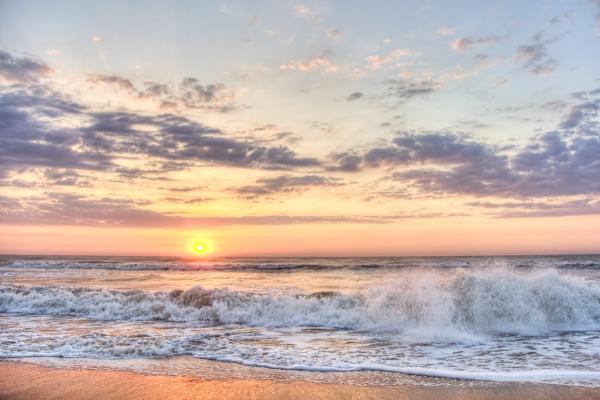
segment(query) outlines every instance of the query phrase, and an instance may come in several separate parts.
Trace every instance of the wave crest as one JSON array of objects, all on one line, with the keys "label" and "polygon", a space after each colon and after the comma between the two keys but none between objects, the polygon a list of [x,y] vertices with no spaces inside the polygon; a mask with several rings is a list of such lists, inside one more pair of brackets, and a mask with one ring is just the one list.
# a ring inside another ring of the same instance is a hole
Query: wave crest
[{"label": "wave crest", "polygon": [[460,269],[444,274],[432,271],[412,271],[400,274],[398,280],[388,285],[360,293],[338,293],[334,292],[294,293],[273,290],[261,293],[236,291],[225,288],[211,289],[195,286],[189,289],[166,292],[125,291],[54,286],[32,287],[13,285],[0,285],[0,312],[8,313],[77,316],[101,320],[157,320],[190,322],[201,325],[230,324],[271,327],[315,327],[348,329],[400,336],[417,341],[469,341],[486,335],[503,334],[542,335],[552,332],[589,330],[600,329],[600,282],[587,280],[553,270],[526,271],[502,268],[490,270],[470,270]]}]

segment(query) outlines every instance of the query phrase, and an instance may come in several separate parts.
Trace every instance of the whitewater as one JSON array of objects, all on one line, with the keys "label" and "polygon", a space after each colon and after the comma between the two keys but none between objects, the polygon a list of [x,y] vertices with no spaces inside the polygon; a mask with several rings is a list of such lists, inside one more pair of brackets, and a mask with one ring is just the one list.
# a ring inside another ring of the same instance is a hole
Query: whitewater
[{"label": "whitewater", "polygon": [[377,371],[389,374],[426,376],[483,381],[528,381],[600,387],[600,256],[405,258],[302,258],[185,260],[164,258],[72,257],[33,257],[3,256],[0,260],[0,358],[32,360],[42,363],[62,362],[93,367],[143,365],[145,372],[162,371],[167,364],[177,375],[173,360],[182,357],[221,361],[280,371],[317,371],[321,373],[347,373],[359,371]]}]

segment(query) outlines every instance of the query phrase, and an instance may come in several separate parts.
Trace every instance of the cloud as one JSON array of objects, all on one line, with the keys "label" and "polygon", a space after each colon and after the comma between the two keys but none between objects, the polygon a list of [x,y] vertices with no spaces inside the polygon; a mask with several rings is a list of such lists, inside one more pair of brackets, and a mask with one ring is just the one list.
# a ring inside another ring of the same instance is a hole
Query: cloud
[{"label": "cloud", "polygon": [[488,37],[476,38],[459,38],[454,40],[450,42],[450,46],[454,51],[463,53],[467,51],[473,47],[485,44],[490,44],[495,43],[500,39],[496,36],[486,36]]},{"label": "cloud", "polygon": [[560,125],[558,130],[547,132],[534,138],[528,145],[509,155],[502,155],[496,147],[450,134],[433,134],[439,144],[433,149],[444,150],[438,153],[424,145],[423,138],[416,140],[411,137],[403,137],[402,142],[391,148],[398,159],[388,156],[387,160],[407,164],[406,159],[426,162],[437,165],[452,164],[446,169],[421,169],[396,172],[393,178],[411,183],[423,191],[462,194],[526,197],[561,196],[592,194],[600,194],[600,131],[597,119],[600,101],[575,106]]},{"label": "cloud", "polygon": [[80,133],[72,129],[54,127],[47,120],[65,116],[77,116],[85,113],[85,108],[75,103],[63,99],[55,93],[44,92],[39,89],[24,89],[3,93],[0,99],[0,166],[6,170],[18,168],[43,167],[104,170],[111,165],[109,157],[96,150],[88,151],[76,150],[77,144],[81,144]]},{"label": "cloud", "polygon": [[205,203],[210,201],[214,198],[199,196],[195,197],[184,197],[186,198],[178,197],[167,197],[163,198],[163,200],[171,203],[192,204]]},{"label": "cloud", "polygon": [[[593,100],[587,100],[571,107],[565,117],[560,124],[560,128],[565,129],[573,129],[593,131],[598,129],[598,124],[596,118],[600,109],[600,100],[597,99]],[[599,92],[595,95],[600,97],[600,92],[597,90],[588,93]]]},{"label": "cloud", "polygon": [[49,76],[53,74],[54,70],[42,61],[29,55],[25,55],[21,57],[14,56],[9,53],[0,50],[0,82],[3,80],[12,83],[33,83],[41,78]]},{"label": "cloud", "polygon": [[277,193],[297,193],[302,192],[312,187],[321,186],[337,186],[342,185],[342,180],[338,178],[327,177],[318,175],[309,175],[297,176],[284,175],[272,178],[259,179],[256,185],[247,185],[233,190],[239,194],[248,197],[255,197],[265,195],[269,195]]},{"label": "cloud", "polygon": [[91,41],[96,44],[103,42],[103,37],[102,37],[98,35],[95,35],[91,37]]},{"label": "cloud", "polygon": [[534,36],[534,41],[529,44],[519,46],[514,57],[515,61],[521,64],[523,68],[537,75],[548,75],[554,72],[559,63],[557,59],[549,57],[547,53],[547,45],[551,41],[541,41],[541,34],[539,34]]},{"label": "cloud", "polygon": [[293,6],[293,10],[296,16],[311,19],[317,17],[317,13],[314,10],[303,4],[296,4],[294,5]]},{"label": "cloud", "polygon": [[365,163],[372,167],[396,165],[404,165],[425,163],[446,164],[462,163],[465,159],[470,161],[478,159],[493,157],[493,149],[487,149],[484,145],[454,134],[445,132],[435,132],[419,135],[406,133],[398,136],[392,141],[392,146],[370,149],[364,156]]},{"label": "cloud", "polygon": [[[0,99],[0,165],[5,170],[39,167],[58,168],[74,170],[92,170],[118,173],[123,176],[134,177],[138,174],[161,173],[205,163],[245,168],[279,169],[283,170],[320,166],[320,161],[311,157],[302,157],[286,146],[268,146],[252,139],[237,140],[229,137],[222,131],[174,114],[146,115],[124,112],[94,112],[74,102],[64,99],[55,93],[36,88],[4,92]],[[146,168],[123,167],[122,160],[137,159],[145,164]],[[75,118],[81,122],[76,126],[64,127],[56,122],[66,117]]]},{"label": "cloud", "polygon": [[90,185],[89,181],[74,170],[62,169],[48,169],[44,171],[45,180],[45,184],[51,185],[66,186],[76,186],[85,187]]},{"label": "cloud", "polygon": [[0,195],[0,224],[63,225],[71,225],[113,227],[154,227],[169,228],[173,227],[200,228],[215,226],[234,225],[269,225],[351,223],[387,223],[398,217],[361,216],[295,215],[252,215],[232,217],[184,215],[169,213],[162,213],[145,208],[146,202],[138,202],[128,199],[105,197],[92,197],[68,193],[61,193],[51,192],[39,197],[14,198]]},{"label": "cloud", "polygon": [[591,0],[592,3],[595,8],[596,29],[596,35],[599,36],[600,36],[600,0]]},{"label": "cloud", "polygon": [[238,110],[243,107],[236,103],[236,96],[234,92],[227,89],[225,85],[221,83],[202,84],[197,78],[191,77],[186,77],[181,80],[177,86],[151,81],[144,81],[142,89],[138,89],[131,80],[119,76],[113,75],[90,74],[87,81],[95,85],[111,85],[125,91],[130,92],[139,98],[158,100],[163,108],[176,108],[180,106],[192,109],[201,109],[207,111],[226,113]]},{"label": "cloud", "polygon": [[306,61],[296,60],[291,61],[285,64],[280,65],[280,69],[284,71],[291,71],[308,72],[316,70],[320,71],[322,75],[325,75],[337,72],[339,70],[339,66],[334,63],[329,59],[327,54],[307,60]]},{"label": "cloud", "polygon": [[367,68],[371,70],[377,70],[386,65],[391,64],[395,62],[404,57],[416,57],[421,55],[409,49],[403,48],[396,48],[387,54],[383,55],[374,55],[367,57],[368,64]]},{"label": "cloud", "polygon": [[600,201],[591,199],[580,199],[558,202],[473,202],[468,204],[471,206],[486,209],[494,210],[492,216],[499,218],[521,218],[544,217],[555,217],[585,215],[596,215],[600,214]]},{"label": "cloud", "polygon": [[[313,158],[298,157],[295,152],[284,146],[275,146],[271,147],[255,144],[248,140],[240,141],[226,137],[221,131],[173,114],[166,114],[151,116],[120,112],[93,113],[94,122],[84,129],[85,133],[82,138],[84,148],[101,148],[113,154],[144,154],[151,157],[176,161],[203,162],[242,167],[254,167],[272,169],[287,169],[296,167],[313,166],[319,165],[319,161]],[[139,127],[151,127],[151,133]]]},{"label": "cloud", "polygon": [[396,79],[398,80],[387,80],[385,83],[387,84],[386,97],[390,97],[400,104],[417,97],[422,97],[430,94],[440,89],[442,85],[440,82],[424,79],[426,80],[411,81],[413,80]]},{"label": "cloud", "polygon": [[114,86],[122,90],[131,91],[135,91],[135,87],[131,81],[127,79],[118,76],[112,75],[93,74],[89,74],[87,80],[94,84],[105,84]]},{"label": "cloud", "polygon": [[342,31],[340,29],[336,28],[333,28],[329,30],[328,29],[327,34],[330,38],[335,40],[339,39],[342,35]]},{"label": "cloud", "polygon": [[362,92],[353,92],[345,99],[348,101],[352,101],[360,99],[365,96],[364,95]]},{"label": "cloud", "polygon": [[[235,95],[227,91],[225,85],[221,83],[209,84],[203,85],[196,78],[188,77],[182,80],[180,84],[180,90],[178,100],[182,102],[187,108],[197,108],[221,112],[228,112],[236,110],[240,107],[235,104]],[[164,92],[166,88],[153,86],[154,90],[160,90]]]},{"label": "cloud", "polygon": [[352,172],[359,171],[362,165],[363,159],[362,157],[352,152],[342,152],[338,153],[333,153],[329,156],[334,163],[334,165],[326,167],[327,169],[333,171]]},{"label": "cloud", "polygon": [[[544,197],[600,194],[600,92],[590,91],[584,96],[587,100],[572,107],[557,128],[532,138],[528,145],[520,147],[503,147],[479,141],[469,136],[448,132],[401,133],[388,145],[371,148],[361,154],[343,153],[332,157],[336,164],[350,160],[348,170],[359,170],[367,167],[374,168],[382,167],[396,169],[391,178],[430,196],[457,194],[462,195],[516,197]],[[331,168],[345,169],[337,165]]]}]

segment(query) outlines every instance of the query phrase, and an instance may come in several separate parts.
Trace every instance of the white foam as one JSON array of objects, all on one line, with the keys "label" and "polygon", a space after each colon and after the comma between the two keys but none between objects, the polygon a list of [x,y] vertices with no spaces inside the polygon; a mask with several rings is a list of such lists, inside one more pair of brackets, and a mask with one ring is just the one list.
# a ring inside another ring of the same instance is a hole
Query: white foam
[{"label": "white foam", "polygon": [[208,290],[198,286],[183,291],[165,292],[125,291],[54,286],[31,287],[15,285],[0,285],[0,313],[79,316],[99,320],[152,320],[193,322],[200,325],[229,324],[270,327],[296,327],[301,326],[349,329],[403,336],[407,340],[430,342],[466,342],[482,340],[486,335],[501,334],[542,335],[554,332],[600,329],[600,282],[589,281],[553,270],[527,272],[503,268],[490,270],[456,270],[448,275],[427,271],[416,271],[403,273],[396,282],[361,293],[342,294],[336,293],[291,293],[274,290],[260,293],[235,291],[225,288]]},{"label": "white foam", "polygon": [[208,357],[204,356],[197,356],[201,358],[224,362],[232,362],[249,366],[283,370],[318,372],[357,372],[364,371],[397,373],[422,376],[463,380],[473,380],[503,382],[533,382],[554,381],[563,379],[584,380],[600,380],[600,371],[546,369],[530,370],[498,371],[466,371],[447,369],[421,368],[413,367],[393,367],[377,364],[364,364],[348,367],[323,367],[298,364],[284,366],[267,363],[256,362],[235,357],[225,356]]}]

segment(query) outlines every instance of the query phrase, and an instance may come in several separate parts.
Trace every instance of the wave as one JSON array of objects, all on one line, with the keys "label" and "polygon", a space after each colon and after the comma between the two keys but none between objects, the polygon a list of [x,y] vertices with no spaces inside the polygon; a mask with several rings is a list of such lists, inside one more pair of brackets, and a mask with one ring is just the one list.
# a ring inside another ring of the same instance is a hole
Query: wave
[{"label": "wave", "polygon": [[496,382],[541,382],[550,380],[554,381],[560,379],[589,380],[600,380],[600,371],[544,369],[503,371],[466,371],[453,369],[408,367],[395,367],[372,363],[358,365],[350,367],[318,367],[300,364],[284,366],[266,363],[250,361],[246,359],[236,357],[218,356],[213,357],[199,356],[198,358],[208,359],[216,361],[236,363],[249,366],[281,370],[315,372],[384,372],[440,378],[463,380],[491,381]]},{"label": "wave", "polygon": [[317,292],[313,293],[292,293],[288,291],[246,292],[223,288],[211,289],[195,286],[189,289],[159,292],[43,286],[34,287],[9,284],[0,285],[0,313],[65,316],[75,316],[99,320],[113,320],[190,322],[199,325],[235,324],[262,327],[317,327],[356,330],[404,337],[408,340],[431,342],[463,342],[497,334],[542,335],[554,332],[580,331],[600,329],[600,283],[552,270],[525,271],[505,268],[497,268],[492,270],[473,270],[459,269],[447,274],[441,274],[430,271],[413,271],[402,274],[397,282],[360,293]]},{"label": "wave", "polygon": [[600,270],[600,256],[560,256],[556,257],[542,256],[520,257],[422,257],[418,258],[404,257],[362,258],[307,258],[223,259],[191,260],[167,258],[94,257],[81,258],[73,257],[0,257],[0,268],[25,269],[62,269],[85,270],[158,271],[247,271],[270,272],[338,270],[401,269],[427,268],[434,269],[476,268],[483,267],[492,268],[499,263],[512,265],[516,268],[527,270],[541,267],[565,270]]},{"label": "wave", "polygon": [[76,269],[87,270],[91,269],[110,270],[137,271],[210,271],[214,270],[233,271],[253,270],[260,271],[312,270],[345,269],[364,269],[386,267],[390,267],[387,265],[375,264],[371,263],[348,265],[342,265],[335,263],[219,263],[162,262],[117,262],[73,261],[53,260],[33,261],[15,260],[1,263],[0,266],[7,268],[36,269]]}]

